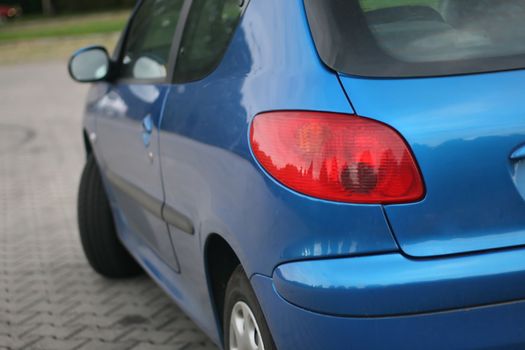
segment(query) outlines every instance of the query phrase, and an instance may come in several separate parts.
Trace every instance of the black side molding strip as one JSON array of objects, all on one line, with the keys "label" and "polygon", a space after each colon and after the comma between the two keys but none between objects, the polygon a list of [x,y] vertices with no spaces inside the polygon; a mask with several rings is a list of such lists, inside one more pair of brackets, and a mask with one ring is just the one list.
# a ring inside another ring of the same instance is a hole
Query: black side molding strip
[{"label": "black side molding strip", "polygon": [[111,171],[107,169],[106,174],[107,178],[112,185],[138,203],[148,211],[159,218],[162,218],[162,201],[159,200],[153,197],[134,185],[131,184],[127,181]]},{"label": "black side molding strip", "polygon": [[178,211],[167,205],[164,205],[162,212],[163,218],[168,224],[173,226],[188,234],[193,235],[195,232],[193,224],[191,220]]},{"label": "black side molding strip", "polygon": [[139,204],[152,214],[184,232],[188,234],[193,235],[195,231],[194,226],[190,219],[171,207],[163,205],[162,201],[158,200],[134,185],[131,184],[127,181],[111,171],[107,170],[106,175],[108,180],[113,186]]}]

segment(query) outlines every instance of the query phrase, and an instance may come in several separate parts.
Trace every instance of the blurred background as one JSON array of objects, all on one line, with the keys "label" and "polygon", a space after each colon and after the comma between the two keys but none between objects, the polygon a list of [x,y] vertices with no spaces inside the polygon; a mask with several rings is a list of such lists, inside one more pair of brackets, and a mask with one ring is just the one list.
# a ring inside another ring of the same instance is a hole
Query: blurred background
[{"label": "blurred background", "polygon": [[0,64],[27,61],[35,61],[55,59],[66,59],[73,50],[93,42],[101,43],[111,49],[118,38],[118,34],[122,29],[136,0],[12,0],[0,0]]}]

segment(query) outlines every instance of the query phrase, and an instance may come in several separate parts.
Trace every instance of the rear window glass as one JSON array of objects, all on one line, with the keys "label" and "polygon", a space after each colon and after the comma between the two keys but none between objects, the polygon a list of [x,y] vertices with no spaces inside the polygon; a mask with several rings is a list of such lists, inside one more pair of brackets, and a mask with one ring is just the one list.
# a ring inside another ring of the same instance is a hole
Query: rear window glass
[{"label": "rear window glass", "polygon": [[320,56],[333,69],[352,75],[390,77],[400,77],[446,75],[517,69],[525,67],[525,0],[305,0],[310,25]]}]

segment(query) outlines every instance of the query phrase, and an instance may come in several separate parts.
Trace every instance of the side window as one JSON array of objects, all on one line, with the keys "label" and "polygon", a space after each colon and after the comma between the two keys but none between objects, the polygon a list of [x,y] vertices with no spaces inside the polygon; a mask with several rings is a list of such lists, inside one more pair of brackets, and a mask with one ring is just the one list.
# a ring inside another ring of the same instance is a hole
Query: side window
[{"label": "side window", "polygon": [[164,79],[167,75],[169,58],[172,42],[184,0],[144,0],[133,20],[130,28],[124,48],[120,77],[126,79]]},{"label": "side window", "polygon": [[175,81],[180,82],[187,82],[201,79],[214,70],[221,60],[239,21],[242,11],[239,0],[194,0],[188,18],[179,50],[174,75]]}]

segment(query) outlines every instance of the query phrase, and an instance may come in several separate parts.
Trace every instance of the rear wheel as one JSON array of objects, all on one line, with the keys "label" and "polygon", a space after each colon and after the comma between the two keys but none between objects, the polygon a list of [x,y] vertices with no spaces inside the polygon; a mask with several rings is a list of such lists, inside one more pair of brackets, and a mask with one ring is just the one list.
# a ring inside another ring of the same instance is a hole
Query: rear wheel
[{"label": "rear wheel", "polygon": [[224,313],[223,317],[225,346],[225,350],[276,350],[272,337],[257,299],[248,279],[245,274],[244,270],[239,265],[232,275],[228,283],[226,291]]},{"label": "rear wheel", "polygon": [[95,271],[104,276],[112,278],[132,277],[138,274],[142,271],[140,267],[127,251],[122,244],[117,236],[110,207],[95,158],[90,154],[83,171],[79,188],[78,201],[78,221],[81,241],[83,249],[88,261]]}]

